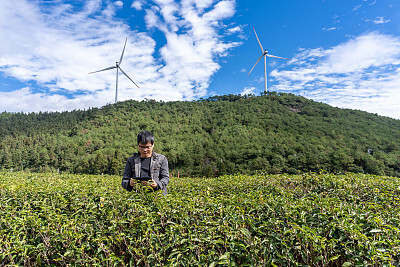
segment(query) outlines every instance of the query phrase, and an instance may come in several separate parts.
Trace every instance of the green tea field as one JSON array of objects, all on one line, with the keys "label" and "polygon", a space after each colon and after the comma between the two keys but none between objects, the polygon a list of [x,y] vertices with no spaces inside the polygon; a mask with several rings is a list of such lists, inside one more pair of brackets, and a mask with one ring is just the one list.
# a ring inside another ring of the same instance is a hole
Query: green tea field
[{"label": "green tea field", "polygon": [[356,174],[336,175],[329,174],[279,175],[234,175],[215,178],[172,178],[168,187],[169,194],[127,191],[121,188],[121,179],[116,176],[56,174],[42,174],[18,172],[0,172],[0,265],[27,266],[62,266],[71,265],[102,266],[359,266],[399,266],[400,258],[400,179],[391,177]]}]

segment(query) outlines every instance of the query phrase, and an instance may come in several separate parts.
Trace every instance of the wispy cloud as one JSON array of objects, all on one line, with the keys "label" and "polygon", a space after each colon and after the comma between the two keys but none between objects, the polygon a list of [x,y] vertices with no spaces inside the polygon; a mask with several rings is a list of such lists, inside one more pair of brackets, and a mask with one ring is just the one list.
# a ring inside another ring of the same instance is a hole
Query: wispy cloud
[{"label": "wispy cloud", "polygon": [[125,72],[139,84],[142,90],[138,90],[126,77],[120,76],[119,100],[150,98],[167,100],[188,100],[206,95],[211,77],[220,67],[216,59],[227,55],[228,51],[240,43],[224,42],[219,34],[220,31],[228,31],[234,27],[227,28],[222,21],[233,16],[235,12],[235,0],[216,1],[166,0],[145,1],[137,0],[131,4],[132,12],[140,10],[145,12],[146,28],[161,31],[166,41],[157,52],[156,43],[149,33],[132,30],[124,21],[116,17],[116,12],[124,6],[123,1],[110,2],[106,5],[100,0],[85,1],[83,6],[77,7],[57,1],[48,3],[41,1],[13,0],[2,0],[0,6],[0,72],[9,77],[39,85],[5,93],[0,93],[0,106],[2,110],[13,111],[64,110],[101,106],[112,101],[115,88],[115,71],[109,71],[88,75],[88,72],[114,65],[119,59],[126,36],[128,40],[122,65]]},{"label": "wispy cloud", "polygon": [[242,95],[255,94],[256,90],[256,88],[254,87],[247,87],[245,88],[244,88],[242,92],[239,94]]},{"label": "wispy cloud", "polygon": [[228,35],[230,35],[238,33],[243,33],[243,26],[234,26],[236,27],[228,28],[227,31]]},{"label": "wispy cloud", "polygon": [[340,107],[358,109],[393,117],[400,118],[400,111],[397,106],[400,101],[400,38],[375,32],[365,34],[334,47],[327,49],[320,48],[303,50],[295,56],[291,63],[290,70],[273,70],[269,76],[279,82],[270,90],[295,92],[306,97]]},{"label": "wispy cloud", "polygon": [[385,20],[383,17],[376,17],[374,21],[373,22],[373,23],[378,24],[384,24],[390,22],[390,19]]}]

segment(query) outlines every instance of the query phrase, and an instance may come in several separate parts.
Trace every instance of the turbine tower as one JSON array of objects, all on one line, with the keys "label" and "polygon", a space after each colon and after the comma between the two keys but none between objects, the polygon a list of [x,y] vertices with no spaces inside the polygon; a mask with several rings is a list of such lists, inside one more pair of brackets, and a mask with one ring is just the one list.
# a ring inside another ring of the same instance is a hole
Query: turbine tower
[{"label": "turbine tower", "polygon": [[266,48],[265,51],[257,35],[255,28],[253,27],[256,37],[262,52],[262,54],[258,59],[248,74],[249,77],[249,75],[260,60],[263,56],[264,58],[264,80],[265,94],[267,91],[267,79],[266,62],[266,57],[269,57],[283,59],[290,60],[289,58],[285,58],[268,54],[268,50]]},{"label": "turbine tower", "polygon": [[119,71],[120,71],[134,84],[140,89],[140,88],[126,73],[122,70],[120,66],[122,62],[125,48],[126,47],[127,39],[127,37],[124,46],[119,62],[116,62],[116,65],[107,68],[92,72],[88,73],[90,74],[99,72],[114,69],[116,69],[116,86],[115,99],[115,103],[117,103],[118,99],[118,79]]}]

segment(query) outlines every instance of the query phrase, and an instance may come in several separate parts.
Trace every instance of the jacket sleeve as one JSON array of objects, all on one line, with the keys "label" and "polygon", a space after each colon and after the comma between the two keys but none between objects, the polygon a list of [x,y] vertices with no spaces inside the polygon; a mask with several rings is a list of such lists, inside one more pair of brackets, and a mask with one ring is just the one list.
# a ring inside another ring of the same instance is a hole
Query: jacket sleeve
[{"label": "jacket sleeve", "polygon": [[166,194],[166,188],[169,183],[169,172],[168,161],[166,157],[164,156],[162,160],[160,165],[159,178],[158,189],[160,189],[164,191],[164,194]]},{"label": "jacket sleeve", "polygon": [[132,166],[135,166],[131,164],[132,158],[129,158],[126,164],[123,175],[122,182],[121,186],[128,191],[132,191],[133,187],[130,186],[130,178],[132,178],[133,177],[134,169],[132,169]]}]

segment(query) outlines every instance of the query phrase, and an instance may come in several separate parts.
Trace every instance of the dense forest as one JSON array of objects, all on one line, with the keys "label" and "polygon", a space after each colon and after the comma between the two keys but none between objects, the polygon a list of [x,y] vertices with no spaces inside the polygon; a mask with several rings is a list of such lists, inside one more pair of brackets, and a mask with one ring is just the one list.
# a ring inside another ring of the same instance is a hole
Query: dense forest
[{"label": "dense forest", "polygon": [[102,107],[66,112],[14,113],[4,112],[0,114],[0,163],[3,169],[98,174],[121,174],[127,158],[137,150],[136,137],[140,130],[149,130],[154,134],[156,139],[154,150],[168,157],[171,173],[189,176],[199,175],[212,176],[233,173],[247,174],[256,172],[277,173],[296,173],[314,171],[367,173],[400,177],[400,121],[386,117],[355,110],[336,108],[295,95],[271,92],[260,96],[248,95],[232,95],[216,96],[195,101],[158,102],[154,100],[128,101]]}]

